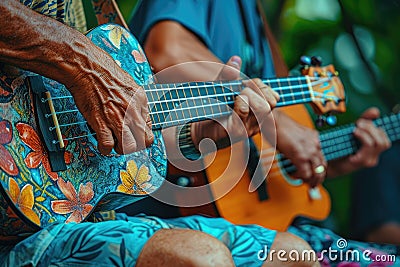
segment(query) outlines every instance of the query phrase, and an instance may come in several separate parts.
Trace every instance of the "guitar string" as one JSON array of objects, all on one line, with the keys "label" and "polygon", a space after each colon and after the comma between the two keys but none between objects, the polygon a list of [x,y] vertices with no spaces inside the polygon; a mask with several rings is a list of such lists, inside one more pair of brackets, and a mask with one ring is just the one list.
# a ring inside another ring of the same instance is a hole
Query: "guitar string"
[{"label": "guitar string", "polygon": [[[330,152],[324,153],[324,155],[327,161],[329,161],[335,159],[344,157],[350,155],[353,151],[355,147],[355,139],[353,139],[345,142],[343,142],[334,147],[334,150]],[[282,154],[278,154],[278,156],[284,160],[279,160],[283,167],[290,167],[294,164],[291,161]],[[397,135],[396,133],[389,135],[389,138],[393,140],[394,139],[400,139],[400,127],[397,127],[393,130],[398,131]],[[269,155],[264,155],[261,157],[265,158]]]},{"label": "guitar string", "polygon": [[[175,106],[173,110],[177,114],[178,111],[182,111],[183,116],[184,115],[183,110],[197,108],[203,108],[204,111],[206,109],[205,108],[210,106],[214,106],[216,104],[212,104],[206,105],[203,102],[202,104],[195,107],[190,107],[178,109]],[[63,99],[67,98],[69,97],[68,96],[64,96],[62,97],[55,97],[46,99],[42,99],[42,102],[46,102],[50,99],[56,100],[57,99]],[[177,101],[175,100],[171,100],[169,99],[167,100],[155,102],[149,102],[151,103],[155,103],[160,104],[161,108],[163,103]],[[287,95],[288,94],[282,94],[280,99],[282,100],[277,103],[281,103],[282,104],[276,106],[285,105],[282,101]],[[293,101],[288,101],[285,103],[287,105],[296,103],[301,100],[291,100]],[[214,95],[205,96],[209,98],[213,96],[224,96],[227,94],[218,94]],[[162,110],[160,111],[151,112],[151,115],[154,115],[154,113],[164,113],[166,112]],[[160,123],[155,123],[155,126],[161,126],[166,123],[162,122],[158,122]],[[323,96],[323,97],[327,97],[329,99],[337,101],[339,99],[337,98],[328,97],[324,95]],[[67,124],[59,125],[63,127],[74,125],[76,125],[76,123],[72,124]],[[72,111],[61,111],[55,114],[62,114],[67,113]],[[200,97],[193,97],[187,98],[188,97],[182,99],[197,99]],[[288,97],[294,97],[294,93],[290,93]],[[312,100],[311,98],[307,98],[302,101],[307,101]],[[51,131],[57,128],[54,127],[50,127],[50,131]],[[52,116],[52,114],[47,114],[44,116],[48,117]],[[86,123],[86,121],[83,121],[79,123],[82,124]],[[232,104],[232,102],[228,102],[228,104]],[[73,96],[69,96],[71,99],[72,97]],[[186,97],[186,94],[184,90],[185,95]],[[237,83],[235,84],[239,84],[241,83]],[[170,124],[173,122],[169,122]],[[199,87],[198,90],[200,90]],[[198,112],[197,109],[196,112]],[[168,112],[170,111],[169,109]]]},{"label": "guitar string", "polygon": [[[214,106],[224,106],[224,107],[228,104],[232,104],[235,102],[233,101],[229,102],[217,103],[212,104],[202,105],[179,108],[172,109],[168,111],[150,112],[150,115],[154,116],[160,113],[168,113],[181,111],[183,116],[185,116],[183,110],[202,109]],[[223,112],[215,112],[210,115],[203,115],[195,117],[191,116],[186,120],[194,120],[204,118],[208,118],[210,119],[216,117],[228,115],[232,113],[231,111],[225,111]],[[182,122],[182,119],[178,119],[166,121],[158,122],[152,124],[153,127],[165,127],[169,125],[173,125],[179,122]],[[73,123],[59,124],[59,128],[71,126],[76,125],[82,125],[87,123],[86,119],[81,121]],[[286,104],[294,104],[298,103],[298,101],[287,101]],[[69,111],[62,111],[62,113],[75,112],[77,110],[71,110]],[[54,131],[57,127],[49,127],[49,131]],[[79,137],[67,139],[62,140],[71,140],[81,138],[79,135]],[[53,113],[48,113],[50,114],[46,114],[45,113],[46,117],[50,117]],[[303,101],[308,101],[313,99],[305,99],[300,100]],[[324,102],[319,100],[316,102]],[[177,118],[180,116],[176,114]],[[90,135],[95,135],[94,133]]]},{"label": "guitar string", "polygon": [[[163,84],[148,84],[143,87],[147,87],[146,92],[156,92],[169,91],[172,89],[178,89],[183,90],[197,88],[208,88],[219,87],[238,86],[243,85],[242,79],[237,81],[223,82],[190,82],[197,85],[190,85],[190,83]],[[308,76],[304,77],[302,76],[301,78],[297,78],[287,79],[286,80],[289,84],[287,86],[283,86],[276,88],[271,88],[279,90],[281,88],[284,90],[289,90],[292,86],[289,81],[306,82],[306,84],[297,84],[294,86],[302,86],[307,89],[310,86],[318,85],[332,80],[332,77],[325,77],[321,78]],[[285,82],[285,80],[280,80],[281,79],[274,80],[265,79],[261,80],[264,84],[268,84],[276,83],[280,84]],[[200,86],[199,83],[204,83]]]},{"label": "guitar string", "polygon": [[[327,148],[334,148],[333,151],[324,153],[325,158],[329,161],[330,160],[346,156],[351,154],[355,147],[355,138],[351,135],[348,137],[352,139],[348,140],[344,140],[343,142],[331,142],[336,145],[327,146],[323,146],[323,150]],[[400,125],[397,123],[398,126],[395,126],[390,129],[388,129],[395,133],[387,133],[388,137],[392,140],[400,140]],[[284,159],[279,161],[283,167],[290,167],[294,164],[282,154],[276,154],[279,159],[283,158]],[[270,155],[261,153],[261,158],[264,158]],[[341,139],[342,135],[335,137],[331,140],[337,139]],[[347,137],[347,134],[344,136]],[[349,151],[347,150],[352,149]]]},{"label": "guitar string", "polygon": [[[277,88],[273,88],[273,90],[280,91],[284,91],[301,88],[309,88],[309,85],[314,85],[312,86],[318,85],[325,82],[329,80],[328,78],[324,79],[320,79],[312,83],[303,85],[288,86],[281,87],[284,89]],[[47,98],[43,98],[40,100],[44,103],[50,100],[58,100],[70,98],[74,98],[72,96],[68,95],[64,96],[60,96]],[[156,92],[165,91],[170,92],[171,88],[160,88],[158,89],[153,89],[155,90],[150,89],[145,91],[146,92],[154,91]],[[172,88],[174,90],[180,90],[193,89],[194,86],[188,87],[182,87]],[[213,88],[216,86],[214,85],[207,85],[203,88]],[[323,93],[316,92],[312,92],[315,94],[319,94],[324,95]],[[282,94],[283,98],[284,97],[288,95],[290,96],[290,94]],[[220,94],[213,94],[215,95],[209,95],[211,96],[215,96]],[[156,85],[166,85],[164,84],[153,84]],[[240,84],[235,84],[238,85],[242,85]],[[224,85],[225,87],[225,84],[221,84]]]},{"label": "guitar string", "polygon": [[[149,105],[153,105],[161,103],[165,103],[172,102],[187,100],[196,99],[208,99],[212,97],[213,96],[221,97],[226,96],[230,97],[234,95],[233,93],[220,93],[222,94],[212,95],[195,96],[185,97],[180,97],[176,99],[170,99],[154,101],[149,101],[148,103]],[[294,92],[296,93],[282,94],[280,95],[280,99],[282,99],[286,97],[292,97],[306,94],[303,92]],[[327,98],[330,100],[338,100],[329,95]]]},{"label": "guitar string", "polygon": [[[351,141],[356,139],[351,134],[354,130],[356,124],[352,124],[348,125],[345,125],[341,127],[337,127],[340,129],[331,130],[320,133],[320,142],[323,144],[327,144],[327,140],[331,145],[327,145],[323,146],[324,150],[325,148],[336,147],[339,143],[339,145],[343,143],[347,144]],[[374,120],[375,124],[379,127],[383,127],[386,132],[388,136],[391,140],[395,140],[400,139],[400,130],[399,132],[400,124],[400,114],[391,114],[393,115],[388,115],[384,117]]]},{"label": "guitar string", "polygon": [[[165,88],[147,89],[144,91],[147,93],[156,92],[158,97],[164,90],[167,94],[174,90],[177,92],[179,91],[177,90],[184,91],[188,89],[192,91],[194,89],[198,89],[198,90],[206,88],[207,89],[212,89],[216,87],[227,87],[227,84],[215,85],[209,85],[205,84],[207,85],[201,85],[185,87],[173,87]],[[299,84],[285,86],[273,87],[271,89],[277,92],[291,91],[294,89],[309,89],[309,86],[313,86],[321,84],[327,82],[322,79],[321,78],[320,80],[313,82],[305,84]],[[304,91],[296,92],[297,94],[302,93],[307,93],[311,95],[310,91],[308,90]],[[165,84],[155,84],[153,85],[162,86],[169,86],[168,84],[164,85]],[[240,83],[236,84],[232,84],[232,85],[239,86],[239,85],[243,87],[244,85]],[[208,94],[207,93],[206,97],[210,95]],[[319,92],[315,92],[313,93],[317,93]]]},{"label": "guitar string", "polygon": [[[202,109],[210,107],[217,105],[227,105],[232,104],[235,102],[233,101],[225,101],[227,102],[217,103],[201,103],[196,106],[190,106],[178,108],[176,104],[173,108],[161,110],[151,111],[150,114],[153,115],[170,112],[181,111],[191,109],[195,109],[199,108]],[[299,104],[297,103],[302,102],[309,102],[313,100],[314,99],[310,98],[304,98],[292,100],[283,100],[283,98],[287,95],[283,95],[277,103],[277,107],[285,105]],[[167,102],[174,102],[178,104],[178,106],[181,106],[180,99],[178,100],[174,100],[159,102],[152,102],[155,103],[152,109],[157,109],[155,105],[156,104],[160,104],[160,105]],[[333,101],[337,101],[338,99],[339,98],[329,97],[325,97],[325,100],[315,99],[314,100],[314,101],[318,102],[323,103],[328,100]],[[189,99],[192,100],[197,100],[202,97],[190,97],[184,99],[187,100]],[[196,102],[192,102],[190,103],[194,103]],[[297,94],[300,95],[301,93]],[[288,96],[291,97],[292,95]],[[209,98],[209,96],[206,97]]]},{"label": "guitar string", "polygon": [[[233,101],[228,101],[228,102],[205,104],[204,103],[204,102],[199,104],[194,102],[193,103],[197,104],[196,106],[192,106],[188,107],[178,108],[175,105],[174,109],[167,110],[155,111],[150,112],[151,115],[154,115],[158,113],[163,113],[175,111],[175,112],[182,111],[182,115],[184,110],[192,109],[196,109],[198,108],[203,109],[214,106],[219,105],[233,104]],[[306,98],[304,99],[300,99],[289,101],[285,101],[287,102],[280,104],[282,105],[286,104],[286,105],[298,103],[300,101],[307,102],[313,100],[310,98]],[[62,114],[72,112],[79,112],[77,111],[79,110],[75,109],[73,110],[69,110],[59,111],[54,114]],[[209,98],[215,96],[223,96],[227,94],[218,94],[216,95],[212,95],[206,96]],[[179,100],[183,99],[187,100],[188,99],[192,99],[196,100],[199,98],[191,97],[185,97],[187,98],[182,98]],[[288,95],[289,95],[290,98],[293,94],[285,94],[281,95],[281,99],[282,99]],[[51,117],[53,113],[49,113],[44,115],[47,117]],[[62,124],[64,125],[60,125],[60,127],[70,126],[71,124]],[[159,122],[154,124],[162,125],[164,123],[162,122]],[[158,101],[160,102],[156,102],[161,105],[160,103],[164,103],[167,101]],[[55,97],[51,99],[60,99],[60,97],[59,97]],[[80,124],[86,123],[86,121],[81,121]],[[175,101],[177,100],[166,100],[170,102]],[[53,127],[50,129],[53,130],[57,128]],[[323,100],[317,100],[321,102],[323,102],[327,100],[321,101]],[[64,96],[65,97],[61,97],[63,99],[68,98]],[[332,99],[328,97],[327,99]],[[280,103],[282,102],[277,102]]]},{"label": "guitar string", "polygon": [[[230,96],[235,94],[233,93],[218,93],[216,94],[209,94],[202,96],[185,97],[181,97],[177,96],[177,99],[158,100],[158,101],[153,102],[148,100],[148,104],[153,104],[162,103],[164,102],[182,100],[196,98],[210,98],[216,96]],[[46,98],[42,98],[40,102],[44,103],[50,100],[58,100],[69,99],[73,98],[73,96],[67,95],[65,96],[61,96]],[[293,94],[294,93],[290,93],[286,94],[281,94],[280,97],[292,96]],[[281,91],[292,90],[292,88],[286,88],[282,90],[278,89],[275,89],[275,91]],[[302,94],[307,93],[311,95],[311,93],[309,92],[295,92],[296,96],[298,94]],[[166,89],[165,88],[166,92],[170,93],[172,89]],[[325,95],[323,94],[318,92],[314,92],[314,94],[318,94]],[[179,88],[175,88],[180,90],[184,91],[185,89]],[[297,87],[300,88],[306,88],[305,86],[303,87]],[[144,91],[149,93],[149,90]],[[187,89],[191,89],[189,88],[185,88]],[[214,87],[209,87],[212,88]]]},{"label": "guitar string", "polygon": [[[293,168],[295,167],[293,163],[282,154],[277,154],[276,156],[276,160],[272,163],[271,168],[277,167],[281,169],[282,167],[286,172],[290,172],[290,169],[294,170]],[[394,130],[399,132],[396,134],[397,133],[392,134],[389,138],[393,138],[393,137],[398,140],[400,139],[400,127],[395,127]],[[271,155],[263,155],[263,159],[260,160],[263,166],[266,166],[272,160],[265,160],[265,156],[266,157]],[[338,154],[338,157],[332,156],[332,159],[340,158],[348,155],[350,154],[341,155],[337,152],[340,150],[333,152],[329,155]],[[274,178],[280,175],[276,172],[271,174],[269,173],[267,174],[267,178]],[[280,160],[281,157],[285,158],[283,159],[285,160]],[[350,148],[353,149],[353,147]],[[297,179],[299,178],[294,178]]]},{"label": "guitar string", "polygon": [[[383,126],[387,126],[391,124],[397,124],[386,131],[390,131],[395,133],[391,133],[393,134],[388,133],[388,137],[392,139],[400,139],[400,119],[399,115],[393,114],[394,115],[387,116],[376,120],[376,124],[382,123],[386,120],[390,120]],[[279,167],[279,169],[281,164],[285,170],[288,168],[284,165],[292,164],[293,163],[282,154],[280,153],[275,156],[271,165],[271,169],[274,168]],[[264,158],[269,157],[275,154],[276,148],[271,147],[267,149],[262,149],[261,154],[260,160],[263,166],[265,166],[272,161]],[[332,139],[337,139],[344,136],[342,134],[350,135],[347,132],[354,130],[354,124],[351,125],[343,126],[343,128],[337,131],[333,132],[325,132],[321,133],[321,136],[324,135],[326,136],[332,133],[337,133],[337,136]],[[274,178],[280,175],[278,171],[273,173],[268,173],[266,178]],[[283,156],[284,160],[280,160]],[[395,119],[398,121],[393,121]],[[326,139],[328,140],[328,136]]]},{"label": "guitar string", "polygon": [[[60,125],[60,127],[64,127],[74,125],[86,123],[86,121],[82,121],[82,122],[67,124]],[[55,97],[47,99],[42,100],[42,102],[48,101],[50,99],[63,99],[68,98],[68,96],[64,96],[62,97]],[[215,104],[209,105],[204,105],[204,103],[194,108],[202,108],[205,110],[206,107],[214,105]],[[62,114],[70,112],[77,112],[77,110],[74,110],[70,111],[64,111],[56,112],[56,114]],[[191,108],[192,110],[193,108],[194,107],[189,107],[189,108],[185,108],[179,109],[174,108],[174,110],[177,114],[177,111],[181,110],[183,115],[184,114],[182,110]],[[169,121],[169,122],[158,123],[158,125],[169,124],[167,123],[171,124],[175,123],[173,121]],[[316,82],[313,83],[315,84],[322,83],[324,79],[320,79]],[[240,85],[243,83],[236,82],[230,84],[234,85]],[[283,94],[284,95],[280,95],[282,100],[288,94]],[[54,127],[50,127],[50,131],[51,130],[57,129]],[[292,88],[287,89],[292,90],[293,88],[297,88],[296,86],[292,86]],[[53,114],[46,114],[46,117],[48,117],[52,115]],[[293,97],[293,93],[288,95],[294,98]],[[294,102],[287,102],[290,103],[296,103],[296,101],[292,101]],[[305,79],[303,77],[301,79],[297,78],[297,80]],[[181,87],[178,89],[186,89],[182,87]],[[219,114],[214,115],[218,117]],[[200,90],[200,87],[196,89]],[[188,99],[193,99],[191,98],[185,98]],[[162,102],[163,101],[159,101],[158,103]],[[216,95],[212,95],[214,96],[218,95],[217,93]],[[311,99],[306,99],[309,100],[313,100]],[[168,100],[166,101],[170,101],[172,100]],[[82,137],[78,137],[76,138],[80,138]],[[325,97],[327,96],[322,95]],[[334,99],[337,100],[338,98]],[[159,113],[163,111],[158,112]],[[283,88],[282,91],[284,90]]]},{"label": "guitar string", "polygon": [[[322,148],[329,148],[335,146],[339,143],[350,142],[349,138],[352,138],[352,135],[348,135],[354,132],[355,124],[349,124],[351,125],[344,126],[338,130],[331,131],[325,132],[320,135],[320,139],[324,144],[324,141],[330,141],[330,145],[326,145]],[[400,133],[392,133],[393,131],[397,131],[400,126],[400,119],[399,115],[393,114],[377,119],[373,122],[379,127],[383,127],[386,132],[391,138],[395,138],[398,134],[400,137]],[[390,129],[385,129],[388,128]]]},{"label": "guitar string", "polygon": [[[215,103],[208,104],[204,104],[204,102],[195,106],[186,107],[180,108],[175,107],[168,110],[154,111],[150,112],[150,116],[158,113],[163,113],[175,111],[175,112],[189,109],[204,108],[211,107],[217,105],[222,105],[233,104],[234,102],[235,101],[230,101],[222,102],[223,101]],[[280,105],[288,104],[286,105],[295,104],[301,101],[305,102],[312,101],[313,99],[311,98],[300,98],[302,99],[297,99],[283,103]],[[320,95],[326,98],[324,99],[314,99],[314,102],[315,101],[323,103],[327,100],[337,101],[338,99],[339,98],[331,97],[327,97],[322,94]],[[79,110],[75,109],[71,110],[58,111],[54,114],[61,114],[73,112],[79,112]],[[179,100],[183,99],[187,100],[188,99],[193,99],[195,100],[199,98],[191,97],[189,98],[180,98]],[[291,94],[283,94],[282,96],[281,94],[281,99],[287,96],[291,97]],[[53,113],[48,113],[44,115],[47,117],[53,116]],[[165,103],[165,101],[159,101],[154,103],[160,104]],[[209,95],[208,97],[210,98],[214,96],[219,96],[222,94],[218,94],[216,95]],[[56,99],[56,100],[61,98],[59,97],[50,98],[53,100]],[[177,102],[177,100],[170,100],[170,102],[174,101]],[[82,123],[86,123],[86,121],[82,121]],[[72,98],[72,96],[71,96],[67,98]],[[68,97],[62,97],[64,99]],[[67,127],[70,124],[66,124]]]}]

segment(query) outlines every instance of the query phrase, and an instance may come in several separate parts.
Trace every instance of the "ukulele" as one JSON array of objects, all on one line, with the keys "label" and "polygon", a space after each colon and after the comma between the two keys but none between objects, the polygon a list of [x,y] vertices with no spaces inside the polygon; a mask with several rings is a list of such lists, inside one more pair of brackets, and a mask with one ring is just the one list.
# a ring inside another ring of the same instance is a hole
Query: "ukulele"
[{"label": "ukulele", "polygon": [[[1,115],[0,122],[0,240],[14,241],[41,228],[56,223],[82,222],[93,212],[113,210],[137,201],[158,189],[163,182],[166,175],[167,160],[163,141],[160,130],[166,127],[178,126],[188,122],[204,120],[229,115],[232,111],[234,99],[242,89],[242,81],[195,82],[168,84],[154,84],[151,69],[141,47],[133,35],[122,27],[112,24],[103,24],[90,31],[86,36],[95,44],[110,54],[119,65],[135,79],[146,91],[155,139],[154,143],[148,148],[131,154],[103,156],[98,152],[96,137],[75,105],[74,100],[65,86],[48,78],[30,73],[26,81],[26,86],[22,86],[0,102]],[[280,79],[270,79],[264,81],[281,95],[278,106],[284,106],[312,102],[321,112],[332,111],[342,112],[345,108],[343,87],[332,66],[310,69],[310,75]]]},{"label": "ukulele", "polygon": [[[316,220],[326,219],[329,214],[331,205],[329,194],[321,185],[313,189],[298,179],[294,179],[289,175],[295,172],[295,167],[284,155],[279,153],[275,154],[275,150],[270,147],[263,147],[260,151],[260,161],[262,166],[269,167],[273,161],[265,184],[262,189],[266,191],[268,198],[262,199],[258,191],[251,192],[249,172],[245,172],[233,189],[220,199],[213,199],[213,189],[212,185],[209,198],[212,203],[198,207],[180,208],[182,215],[202,214],[209,216],[221,216],[236,224],[258,224],[271,229],[285,231],[295,218],[299,216],[307,217]],[[217,179],[232,179],[232,175],[238,172],[245,161],[241,155],[244,146],[243,142],[234,145],[233,149],[226,148],[217,152],[218,156],[205,159],[205,165],[210,164],[210,158],[215,159],[203,174],[192,174],[186,173],[187,176],[193,176],[197,186],[205,182],[211,183]],[[355,128],[355,123],[337,127],[321,132],[319,136],[322,151],[327,161],[339,159],[355,153],[360,148],[360,143],[352,134]],[[382,128],[392,142],[400,140],[400,113],[383,116],[373,121],[375,125]],[[294,106],[286,108],[285,112],[293,118],[299,116],[299,111],[306,115],[307,111]],[[262,137],[259,133],[253,138],[259,149]],[[308,126],[313,123],[309,120],[302,123]],[[176,199],[183,199],[180,195]]]}]

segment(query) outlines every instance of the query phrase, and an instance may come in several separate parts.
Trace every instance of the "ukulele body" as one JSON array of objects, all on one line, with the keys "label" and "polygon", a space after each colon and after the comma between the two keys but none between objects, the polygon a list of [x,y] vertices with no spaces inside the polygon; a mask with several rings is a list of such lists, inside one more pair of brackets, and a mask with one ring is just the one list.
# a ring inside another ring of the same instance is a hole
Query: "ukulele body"
[{"label": "ukulele body", "polygon": [[[50,93],[55,111],[62,111],[57,116],[65,146],[64,152],[58,154],[65,166],[58,171],[54,171],[55,161],[50,160],[50,153],[46,145],[54,132],[44,128],[43,120],[50,119],[50,126],[54,126],[51,116],[47,117],[38,115],[37,105],[46,106],[46,95],[31,89],[36,84],[22,84],[27,79],[36,79],[41,76],[20,70],[14,79],[0,84],[7,89],[8,94],[0,98],[0,155],[0,240],[14,241],[43,227],[59,222],[79,222],[85,220],[93,211],[108,211],[134,202],[157,189],[162,183],[166,174],[166,157],[163,139],[160,131],[155,131],[155,141],[152,146],[144,150],[127,155],[102,156],[97,149],[97,141],[86,124],[82,115],[78,112],[64,112],[77,109],[69,92],[63,85],[45,77],[41,77],[45,89]],[[117,25],[106,24],[97,27],[91,31],[87,35],[94,43],[112,56],[120,66],[132,76],[139,85],[152,83],[152,72],[145,56],[136,39],[129,32]],[[15,83],[21,84],[11,89]]]},{"label": "ukulele body", "polygon": [[[268,174],[265,185],[268,199],[261,200],[257,191],[249,192],[249,186],[252,178],[246,168],[246,160],[244,156],[247,150],[245,142],[239,142],[230,147],[220,150],[215,153],[204,158],[205,175],[193,174],[186,174],[193,177],[198,185],[209,183],[211,188],[210,197],[210,203],[213,203],[214,209],[210,204],[198,207],[188,208],[180,208],[181,215],[201,214],[211,216],[220,216],[236,224],[257,224],[274,230],[285,231],[298,215],[317,220],[323,220],[329,215],[331,204],[329,194],[323,186],[319,185],[314,193],[318,195],[317,198],[311,198],[309,191],[309,186],[291,178],[281,166],[279,160],[275,157],[276,151],[269,146],[268,142],[263,140],[261,135],[257,134],[253,139],[260,154],[261,162]],[[312,128],[313,123],[304,105],[295,105],[288,107],[282,107],[282,111],[302,125]],[[213,182],[219,179],[225,181],[234,180],[239,182],[227,194],[217,200],[213,198],[220,190],[213,187]],[[181,195],[176,197],[182,199]]]}]

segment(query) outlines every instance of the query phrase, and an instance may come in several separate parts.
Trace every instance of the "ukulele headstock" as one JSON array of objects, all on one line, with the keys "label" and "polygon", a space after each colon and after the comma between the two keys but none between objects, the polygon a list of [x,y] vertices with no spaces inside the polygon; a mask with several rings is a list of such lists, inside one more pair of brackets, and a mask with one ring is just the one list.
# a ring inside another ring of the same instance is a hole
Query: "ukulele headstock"
[{"label": "ukulele headstock", "polygon": [[321,61],[318,57],[312,57],[309,61],[311,65],[303,63],[304,60],[302,56],[302,73],[307,77],[312,100],[312,106],[315,113],[320,115],[333,112],[342,113],[346,111],[345,100],[345,94],[343,85],[338,76],[338,73],[332,64],[324,67],[320,67]]}]

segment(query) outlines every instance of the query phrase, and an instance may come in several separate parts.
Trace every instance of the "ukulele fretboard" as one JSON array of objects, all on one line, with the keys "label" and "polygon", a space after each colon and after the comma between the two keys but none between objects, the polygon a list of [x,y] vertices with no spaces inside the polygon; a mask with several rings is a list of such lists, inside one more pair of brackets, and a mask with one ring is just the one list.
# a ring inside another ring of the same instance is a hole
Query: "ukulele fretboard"
[{"label": "ukulele fretboard", "polygon": [[[241,80],[234,81],[196,82],[173,84],[150,84],[145,86],[146,93],[148,98],[150,114],[153,124],[153,130],[157,130],[168,127],[184,124],[190,121],[192,122],[207,119],[217,118],[231,114],[235,98],[244,87]],[[276,78],[263,80],[263,83],[269,86],[280,95],[277,107],[299,104],[315,101],[315,93],[311,88],[315,85],[326,83],[330,78],[325,77],[320,79],[306,76],[297,76],[299,77]],[[333,99],[317,96],[322,101],[327,101]]]}]

